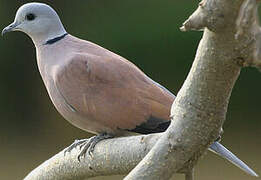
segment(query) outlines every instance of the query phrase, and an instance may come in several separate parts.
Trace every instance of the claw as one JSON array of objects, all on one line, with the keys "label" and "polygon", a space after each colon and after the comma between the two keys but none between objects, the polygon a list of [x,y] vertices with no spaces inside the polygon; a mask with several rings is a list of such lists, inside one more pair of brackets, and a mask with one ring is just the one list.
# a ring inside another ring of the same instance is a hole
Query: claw
[{"label": "claw", "polygon": [[113,138],[113,136],[109,134],[105,133],[103,133],[96,136],[92,137],[89,139],[75,140],[69,147],[64,150],[64,155],[68,152],[70,153],[72,150],[78,146],[80,147],[80,152],[78,156],[77,157],[79,163],[82,156],[84,158],[87,152],[92,158],[93,156],[94,149],[97,143],[105,139]]},{"label": "claw", "polygon": [[81,157],[85,157],[86,153],[88,153],[92,158],[93,156],[94,149],[96,145],[96,144],[105,139],[113,138],[113,136],[109,134],[105,133],[103,133],[93,137],[87,141],[84,142],[84,143],[80,145],[81,151],[77,158],[78,158],[79,163],[81,158]]},{"label": "claw", "polygon": [[75,148],[80,145],[80,148],[82,144],[86,141],[88,141],[88,139],[77,140],[77,138],[71,145],[64,150],[64,157],[68,151],[69,154],[74,148]]},{"label": "claw", "polygon": [[77,157],[77,158],[80,163],[80,158],[83,157],[84,158],[86,154],[87,151],[92,143],[93,139],[97,136],[90,138],[89,140],[84,142],[84,143],[80,145],[80,149],[81,149],[80,153]]}]

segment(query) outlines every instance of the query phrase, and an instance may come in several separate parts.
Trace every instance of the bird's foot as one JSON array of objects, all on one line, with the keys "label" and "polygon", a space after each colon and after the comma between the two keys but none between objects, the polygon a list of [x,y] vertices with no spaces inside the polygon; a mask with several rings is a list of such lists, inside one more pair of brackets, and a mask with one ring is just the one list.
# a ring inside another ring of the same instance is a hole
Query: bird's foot
[{"label": "bird's foot", "polygon": [[69,146],[69,147],[64,150],[64,155],[68,152],[70,152],[75,148],[78,146],[80,147],[80,152],[77,158],[78,158],[78,161],[80,161],[81,157],[85,157],[86,153],[88,153],[91,157],[93,154],[93,152],[95,147],[97,143],[105,139],[113,138],[113,136],[109,134],[105,133],[103,133],[96,136],[94,136],[89,139],[75,140],[76,141]]},{"label": "bird's foot", "polygon": [[86,142],[87,141],[89,141],[89,139],[82,139],[80,140],[76,139],[71,145],[64,150],[64,157],[68,151],[69,154],[72,150],[73,149],[82,144]]},{"label": "bird's foot", "polygon": [[105,133],[103,133],[93,137],[86,141],[81,144],[80,145],[81,152],[80,153],[78,156],[78,160],[79,162],[81,157],[85,157],[86,153],[87,153],[91,156],[93,156],[93,152],[96,145],[96,144],[105,139],[113,138],[113,136],[109,134]]}]

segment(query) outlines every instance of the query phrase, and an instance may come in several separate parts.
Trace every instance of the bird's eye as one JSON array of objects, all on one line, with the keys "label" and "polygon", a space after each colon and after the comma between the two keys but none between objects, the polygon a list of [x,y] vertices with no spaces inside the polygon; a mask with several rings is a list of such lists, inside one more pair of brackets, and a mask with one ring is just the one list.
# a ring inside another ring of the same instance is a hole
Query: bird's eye
[{"label": "bird's eye", "polygon": [[36,16],[33,14],[31,13],[26,15],[26,20],[30,21],[34,20]]}]

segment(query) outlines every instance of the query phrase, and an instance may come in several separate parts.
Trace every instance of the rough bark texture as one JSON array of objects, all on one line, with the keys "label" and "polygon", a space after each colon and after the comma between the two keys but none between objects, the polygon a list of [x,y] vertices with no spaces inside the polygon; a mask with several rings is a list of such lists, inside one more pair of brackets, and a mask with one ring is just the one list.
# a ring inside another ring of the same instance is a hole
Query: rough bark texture
[{"label": "rough bark texture", "polygon": [[[54,180],[74,180],[78,179],[80,180],[87,179],[91,177],[111,175],[127,174],[132,169],[140,162],[151,149],[155,144],[162,134],[162,133],[155,134],[136,136],[116,138],[106,140],[99,142],[96,146],[92,157],[88,155],[79,162],[77,158],[80,152],[79,147],[75,148],[69,153],[64,154],[64,150],[60,152],[48,160],[43,163],[27,175],[24,180]],[[185,173],[181,171],[180,173]]]},{"label": "rough bark texture", "polygon": [[130,170],[136,166],[149,151],[153,146],[159,138],[161,134],[152,134],[154,135],[135,136],[110,139],[102,141],[96,145],[94,152],[94,157],[87,155],[83,158],[80,163],[77,158],[80,152],[79,148],[74,149],[69,153],[64,154],[64,150],[54,156],[50,159],[46,161],[37,168],[28,174],[25,180],[54,180],[67,180],[86,179],[92,177],[106,175],[127,174]]},{"label": "rough bark texture", "polygon": [[168,179],[176,172],[186,172],[186,179],[193,179],[193,169],[199,157],[205,152],[208,147],[218,136],[225,119],[229,100],[234,84],[239,76],[241,67],[250,66],[261,67],[261,33],[258,21],[257,10],[258,0],[204,0],[199,5],[198,9],[185,22],[181,28],[182,31],[195,30],[204,30],[203,37],[199,45],[195,59],[189,74],[176,99],[172,107],[172,123],[168,130],[160,136],[159,134],[146,136],[129,137],[107,140],[99,143],[95,149],[95,156],[91,159],[88,155],[85,160],[79,163],[76,156],[79,152],[79,148],[64,157],[62,152],[47,161],[28,175],[25,179],[85,179],[92,176],[119,174],[125,174],[132,168],[143,158],[143,159],[129,174],[125,179],[128,180],[133,179],[137,180]]},{"label": "rough bark texture", "polygon": [[[242,4],[236,24],[237,26],[237,32],[235,38],[241,42],[245,42],[245,47],[249,46],[250,50],[250,53],[246,53],[245,62],[242,64],[245,66],[252,66],[257,67],[260,71],[261,67],[261,30],[259,24],[258,9],[258,5],[260,1],[261,0],[247,0]],[[243,50],[242,54],[245,53]],[[243,43],[241,44],[244,45]]]},{"label": "rough bark texture", "polygon": [[[253,24],[257,17],[256,12],[252,12],[257,8],[250,7],[252,10],[245,12],[246,4],[241,0],[205,0],[200,3],[198,8],[183,25],[181,30],[185,31],[190,30],[200,30],[204,29],[204,34],[199,46],[195,60],[188,76],[177,97],[172,106],[172,124],[157,142],[157,143],[145,157],[128,175],[125,180],[136,179],[148,180],[151,179],[168,179],[182,167],[186,164],[186,167],[193,167],[199,158],[207,148],[218,136],[226,116],[229,99],[235,82],[239,75],[241,67],[252,59],[254,51],[253,40],[253,32],[244,27],[241,20],[236,24],[237,19],[245,13],[256,13],[252,16],[247,16],[246,21],[250,20],[249,24]],[[242,38],[235,38],[240,28],[244,30]]]}]

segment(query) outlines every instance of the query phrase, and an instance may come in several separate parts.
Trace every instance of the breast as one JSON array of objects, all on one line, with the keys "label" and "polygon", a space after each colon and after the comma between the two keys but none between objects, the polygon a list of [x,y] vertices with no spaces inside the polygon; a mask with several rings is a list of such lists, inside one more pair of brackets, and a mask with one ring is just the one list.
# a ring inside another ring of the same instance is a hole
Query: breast
[{"label": "breast", "polygon": [[59,113],[69,122],[73,125],[85,131],[90,132],[96,134],[100,133],[102,131],[107,128],[103,127],[92,119],[85,115],[80,114],[76,109],[67,102],[65,97],[61,93],[57,87],[55,83],[54,75],[55,71],[57,71],[59,67],[58,65],[52,65],[52,67],[42,67],[40,71],[43,80],[49,96],[53,104]]}]

